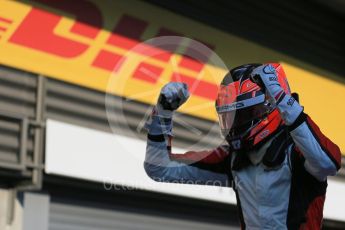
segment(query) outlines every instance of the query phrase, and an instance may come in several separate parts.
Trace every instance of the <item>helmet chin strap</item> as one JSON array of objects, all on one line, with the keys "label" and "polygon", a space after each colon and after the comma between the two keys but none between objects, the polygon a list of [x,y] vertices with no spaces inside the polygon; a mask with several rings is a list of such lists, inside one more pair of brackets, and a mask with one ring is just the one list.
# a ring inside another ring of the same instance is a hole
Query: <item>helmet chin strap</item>
[{"label": "helmet chin strap", "polygon": [[[231,138],[230,133],[226,136],[226,140],[230,146],[231,150],[236,151],[243,150],[247,150],[245,151],[252,149],[251,147],[251,143],[247,143],[246,141],[243,141],[250,133],[251,128],[249,128],[242,134],[240,134],[234,137],[232,137]],[[254,121],[252,121],[252,126],[254,125]]]},{"label": "helmet chin strap", "polygon": [[242,152],[248,152],[257,149],[261,148],[264,144],[271,140],[273,136],[275,136],[285,131],[286,131],[286,127],[283,125],[281,125],[277,130],[269,135],[268,138],[266,138],[258,144],[254,146],[253,145],[251,140],[243,141],[244,140],[246,135],[249,135],[249,132],[245,132],[244,134],[236,136],[231,138],[230,135],[226,136],[226,141],[228,142],[231,151]]},{"label": "helmet chin strap", "polygon": [[228,144],[230,144],[232,149],[236,151],[241,149],[242,147],[242,143],[241,139],[234,139],[236,140],[231,140],[231,143]]},{"label": "helmet chin strap", "polygon": [[243,141],[245,136],[245,134],[230,138],[229,134],[226,138],[226,142],[227,141],[229,145],[231,150],[234,151],[247,150],[251,149],[247,147],[249,147],[249,143],[245,143],[245,141]]}]

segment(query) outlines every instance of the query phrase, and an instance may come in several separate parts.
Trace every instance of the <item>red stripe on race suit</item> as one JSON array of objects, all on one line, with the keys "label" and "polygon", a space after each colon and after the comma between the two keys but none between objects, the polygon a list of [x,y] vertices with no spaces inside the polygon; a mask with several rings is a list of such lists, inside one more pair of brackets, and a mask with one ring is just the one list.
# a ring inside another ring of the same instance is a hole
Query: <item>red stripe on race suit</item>
[{"label": "red stripe on race suit", "polygon": [[313,230],[320,229],[322,228],[323,212],[324,203],[325,199],[325,195],[317,197],[316,197],[310,204],[306,213],[306,222],[301,225],[299,229],[302,230]]},{"label": "red stripe on race suit", "polygon": [[341,153],[339,147],[323,134],[320,129],[308,115],[307,116],[306,122],[310,130],[317,141],[320,145],[322,149],[330,158],[335,165],[338,170],[341,166]]},{"label": "red stripe on race suit", "polygon": [[218,147],[218,148],[212,150],[204,151],[189,151],[183,154],[178,154],[170,153],[169,155],[171,160],[180,161],[180,162],[189,163],[194,163],[196,162],[210,164],[214,164],[222,162],[229,154],[229,152],[225,151],[222,147]]},{"label": "red stripe on race suit", "polygon": [[278,101],[280,97],[281,97],[284,92],[282,89],[275,97],[275,100]]}]

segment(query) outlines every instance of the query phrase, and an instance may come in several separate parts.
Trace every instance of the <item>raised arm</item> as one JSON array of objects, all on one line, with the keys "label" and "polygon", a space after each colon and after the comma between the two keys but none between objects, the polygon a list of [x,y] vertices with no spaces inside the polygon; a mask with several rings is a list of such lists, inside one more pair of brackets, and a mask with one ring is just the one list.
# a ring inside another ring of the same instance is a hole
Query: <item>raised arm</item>
[{"label": "raised arm", "polygon": [[302,154],[304,156],[305,160],[304,166],[308,172],[318,179],[318,180],[323,181],[329,176],[334,176],[341,166],[341,155],[339,147],[335,144],[321,132],[319,128],[308,115],[303,112],[301,112],[295,122],[289,127],[291,135],[298,149]]},{"label": "raised arm", "polygon": [[339,147],[327,138],[320,130],[318,126],[314,123],[310,117],[303,112],[303,108],[295,98],[288,94],[281,88],[280,84],[277,80],[276,71],[271,65],[265,65],[255,69],[252,73],[252,77],[254,81],[258,81],[265,88],[268,95],[276,105],[285,123],[289,128],[291,136],[299,151],[305,159],[304,168],[312,175],[320,181],[326,180],[327,176],[335,175],[341,164],[341,155]]},{"label": "raised arm", "polygon": [[171,159],[170,151],[171,147],[169,141],[172,135],[172,110],[177,108],[180,104],[171,110],[170,110],[163,106],[167,102],[171,103],[177,99],[175,97],[184,97],[188,97],[186,86],[181,83],[170,83],[161,90],[164,97],[163,102],[160,96],[158,105],[154,108],[150,119],[147,121],[145,126],[148,131],[146,154],[144,165],[145,170],[149,177],[156,181],[165,182],[212,185],[225,186],[229,185],[229,179],[225,169],[221,163],[216,167],[209,167],[211,168],[200,167],[200,165],[189,162],[181,162]]}]

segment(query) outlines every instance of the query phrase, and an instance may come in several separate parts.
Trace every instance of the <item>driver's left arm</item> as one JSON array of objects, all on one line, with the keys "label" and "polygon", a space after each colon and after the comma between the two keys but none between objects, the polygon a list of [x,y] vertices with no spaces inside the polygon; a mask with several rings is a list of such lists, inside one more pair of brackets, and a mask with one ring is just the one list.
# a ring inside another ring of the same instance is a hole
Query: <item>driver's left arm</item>
[{"label": "driver's left arm", "polygon": [[261,86],[265,88],[266,92],[278,109],[285,124],[288,128],[291,136],[299,151],[301,152],[305,159],[304,167],[308,172],[320,181],[326,180],[328,175],[329,176],[335,175],[341,166],[341,153],[339,147],[322,133],[319,128],[309,116],[303,112],[304,109],[294,97],[283,90],[278,80],[277,72],[273,66],[268,64],[255,68],[251,74],[253,81],[258,82]]}]

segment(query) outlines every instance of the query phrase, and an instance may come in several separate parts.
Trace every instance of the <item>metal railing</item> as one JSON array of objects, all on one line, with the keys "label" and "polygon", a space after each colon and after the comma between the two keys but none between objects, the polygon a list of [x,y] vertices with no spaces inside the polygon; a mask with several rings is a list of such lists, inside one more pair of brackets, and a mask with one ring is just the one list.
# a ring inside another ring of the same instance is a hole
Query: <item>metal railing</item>
[{"label": "metal railing", "polygon": [[[3,174],[0,174],[3,181],[9,181],[8,186],[12,187],[16,190],[39,190],[42,185],[42,178],[44,167],[43,159],[44,133],[45,122],[44,119],[44,113],[45,83],[46,79],[41,76],[30,76],[30,82],[26,81],[27,77],[18,75],[13,77],[11,71],[2,73],[3,77],[1,80],[4,87],[16,89],[6,93],[1,93],[0,121],[1,123],[0,127],[1,141],[2,145],[0,151],[1,155],[0,162],[0,169]],[[20,111],[21,106],[16,106],[13,104],[18,103],[18,98],[23,98],[23,94],[25,96],[30,95],[34,103],[30,105],[31,111],[34,111],[34,114]],[[5,175],[12,175],[8,180]],[[28,92],[23,92],[24,88]],[[12,182],[11,178],[15,178]],[[19,85],[23,88],[18,88]]]}]

